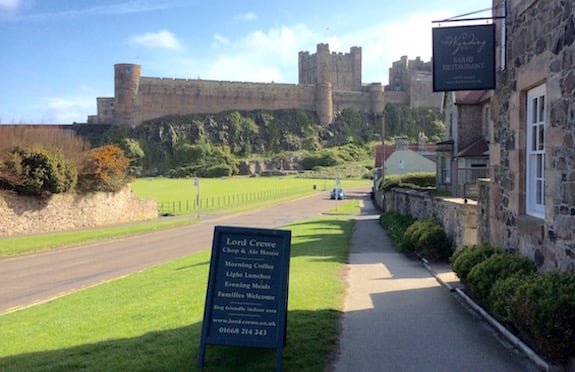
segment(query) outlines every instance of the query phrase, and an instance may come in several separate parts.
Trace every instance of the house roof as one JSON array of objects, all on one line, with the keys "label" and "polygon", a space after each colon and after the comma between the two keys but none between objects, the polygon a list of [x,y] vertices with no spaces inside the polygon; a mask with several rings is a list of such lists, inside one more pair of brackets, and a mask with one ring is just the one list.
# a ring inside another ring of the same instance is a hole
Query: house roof
[{"label": "house roof", "polygon": [[393,152],[385,162],[385,174],[388,175],[400,174],[418,172],[436,172],[436,163],[433,161],[412,150],[399,150]]},{"label": "house roof", "polygon": [[471,105],[478,104],[488,99],[490,94],[490,90],[473,90],[471,91],[459,91],[455,92],[456,104]]},{"label": "house roof", "polygon": [[[388,160],[391,155],[396,151],[396,145],[387,145],[383,146],[378,144],[375,149],[375,167],[378,168],[382,167],[383,162]],[[429,158],[429,155],[434,155],[436,151],[436,144],[429,143],[424,145],[420,148],[419,144],[409,144],[408,147],[409,150],[413,151]]]},{"label": "house roof", "polygon": [[455,157],[474,157],[489,156],[489,150],[487,141],[483,137],[472,143],[460,151]]}]

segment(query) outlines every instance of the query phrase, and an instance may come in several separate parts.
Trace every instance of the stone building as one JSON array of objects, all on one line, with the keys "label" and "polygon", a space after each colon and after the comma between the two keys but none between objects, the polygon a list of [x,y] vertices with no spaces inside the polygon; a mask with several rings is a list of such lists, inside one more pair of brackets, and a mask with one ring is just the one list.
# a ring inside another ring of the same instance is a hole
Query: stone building
[{"label": "stone building", "polygon": [[437,145],[437,183],[438,189],[448,191],[454,196],[477,199],[477,179],[487,177],[489,164],[488,147],[490,136],[491,119],[490,102],[491,91],[481,90],[477,91],[467,91],[445,92],[444,108],[446,132],[445,139]]},{"label": "stone building", "polygon": [[304,110],[315,111],[321,124],[326,125],[332,122],[334,113],[346,108],[379,116],[387,103],[407,104],[413,107],[442,107],[442,94],[432,92],[431,62],[424,62],[418,57],[411,61],[404,55],[389,68],[389,83],[385,88],[378,82],[367,84],[362,83],[362,47],[351,47],[349,53],[330,52],[328,44],[317,44],[316,54],[301,50],[298,56],[298,84],[258,83],[194,79],[174,79],[142,76],[142,66],[135,64],[114,64],[114,97],[97,97],[97,114],[88,117],[88,124],[138,125],[144,121],[172,114],[215,113],[230,110],[249,110],[264,109],[269,110],[298,108]]},{"label": "stone building", "polygon": [[[507,0],[506,20],[497,20],[497,86],[491,101],[493,122],[492,139],[489,145],[490,163],[490,178],[481,183],[478,208],[480,220],[478,231],[480,241],[492,243],[506,249],[517,250],[533,260],[542,271],[557,270],[575,272],[575,17],[572,1],[556,0]],[[493,0],[493,7],[499,6],[501,0]]]},{"label": "stone building", "polygon": [[[385,86],[386,96],[392,101],[409,105],[411,107],[433,107],[440,108],[442,104],[443,94],[438,92],[433,92],[432,71],[432,61],[424,62],[419,56],[415,59],[410,59],[406,56],[402,56],[398,61],[393,62],[389,70],[389,74],[388,85]],[[393,94],[393,101],[391,98]]]},{"label": "stone building", "polygon": [[349,53],[330,53],[328,44],[317,44],[317,53],[299,52],[299,84],[255,83],[192,79],[176,79],[149,77],[142,76],[142,66],[135,64],[115,64],[114,97],[97,97],[97,115],[88,116],[88,124],[105,124],[137,126],[144,121],[172,114],[215,113],[230,110],[251,110],[262,109],[271,110],[296,108],[316,112],[321,124],[326,125],[332,122],[335,112],[348,108],[361,112],[380,115],[384,108],[384,89],[381,83],[361,84],[361,47],[352,47]]},{"label": "stone building", "polygon": [[410,173],[418,173],[422,172],[427,173],[429,172],[434,173],[436,170],[436,165],[434,161],[425,156],[421,153],[422,149],[418,147],[417,151],[410,149],[407,136],[399,136],[395,138],[395,147],[393,151],[385,160],[382,164],[384,168],[385,175],[400,175]]}]

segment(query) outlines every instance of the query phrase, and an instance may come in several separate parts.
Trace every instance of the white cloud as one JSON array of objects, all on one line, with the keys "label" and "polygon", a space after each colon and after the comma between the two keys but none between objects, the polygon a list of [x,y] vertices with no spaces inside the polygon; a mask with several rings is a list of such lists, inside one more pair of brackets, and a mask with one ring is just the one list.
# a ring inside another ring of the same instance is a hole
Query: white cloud
[{"label": "white cloud", "polygon": [[225,52],[220,53],[215,61],[210,61],[202,77],[207,79],[252,81],[267,82],[272,81],[279,82],[296,83],[298,79],[298,52],[303,51],[316,52],[317,43],[328,43],[332,52],[348,53],[352,46],[362,46],[362,79],[364,83],[378,82],[387,83],[389,69],[394,61],[399,60],[401,56],[406,55],[412,60],[419,55],[423,61],[431,60],[431,36],[432,20],[445,18],[449,15],[437,12],[433,14],[420,14],[392,23],[377,23],[350,32],[328,33],[323,29],[313,30],[305,25],[279,26],[264,30],[257,30],[236,39],[228,39],[221,35],[214,36],[215,46],[219,46],[225,43]]},{"label": "white cloud", "polygon": [[10,11],[17,10],[15,9],[19,8],[22,3],[22,1],[20,0],[0,0],[0,9],[4,9]]},{"label": "white cloud", "polygon": [[[431,60],[431,38],[432,20],[447,18],[448,14],[437,12],[432,14],[418,14],[394,23],[384,22],[372,24],[349,32],[335,31],[339,28],[331,28],[328,34],[323,27],[312,29],[302,24],[289,26],[279,25],[266,30],[256,30],[244,35],[236,35],[214,34],[211,46],[214,57],[210,59],[206,56],[199,58],[179,58],[171,63],[169,72],[170,76],[221,80],[257,82],[298,83],[298,52],[303,51],[316,52],[316,44],[321,43],[328,43],[332,52],[348,53],[352,46],[362,46],[362,81],[366,83],[379,82],[386,84],[388,80],[388,72],[393,62],[399,60],[401,56],[406,55],[411,59],[418,57],[425,61]],[[161,71],[165,63],[158,65],[157,70]]]},{"label": "white cloud", "polygon": [[174,34],[166,30],[162,30],[158,32],[149,32],[142,35],[137,35],[130,38],[130,42],[134,44],[141,45],[150,48],[162,48],[167,49],[178,50],[182,49],[181,45],[177,38],[176,38]]},{"label": "white cloud", "polygon": [[87,96],[67,97],[51,97],[45,99],[45,105],[43,105],[42,121],[46,123],[70,124],[74,122],[84,123],[87,119],[86,113],[91,113],[95,114],[96,101],[93,95],[85,95]]},{"label": "white cloud", "polygon": [[257,19],[257,14],[251,11],[243,14],[239,14],[234,17],[235,20],[246,21],[252,21],[256,19]]},{"label": "white cloud", "polygon": [[432,56],[432,41],[431,30],[433,26],[431,21],[435,19],[443,19],[449,15],[437,11],[436,13],[417,14],[393,23],[387,22],[377,23],[353,32],[329,36],[326,41],[330,46],[330,50],[346,52],[353,46],[362,46],[362,79],[364,83],[379,82],[386,84],[388,80],[388,72],[393,62],[398,60],[405,55],[414,60],[418,55],[424,61],[429,61]]},{"label": "white cloud", "polygon": [[215,34],[217,35],[214,35],[214,42],[212,43],[212,47],[217,47],[221,45],[227,45],[230,43],[229,39],[228,39],[223,36],[219,34]]},{"label": "white cloud", "polygon": [[209,61],[204,78],[208,79],[265,82],[286,82],[293,83],[297,82],[298,64],[298,52],[305,49],[310,44],[311,40],[317,40],[317,36],[313,32],[303,25],[297,25],[293,27],[279,26],[265,31],[259,30],[252,32],[236,40],[228,40],[219,35],[214,36],[216,41],[226,40],[226,48],[224,52],[220,53],[215,61]]}]

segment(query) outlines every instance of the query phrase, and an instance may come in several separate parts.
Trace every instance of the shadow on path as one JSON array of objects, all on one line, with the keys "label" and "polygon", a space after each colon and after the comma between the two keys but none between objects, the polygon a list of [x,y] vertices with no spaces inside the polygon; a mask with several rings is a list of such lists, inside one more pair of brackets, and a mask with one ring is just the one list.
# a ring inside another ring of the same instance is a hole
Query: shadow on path
[{"label": "shadow on path", "polygon": [[331,369],[340,372],[377,371],[537,371],[524,356],[503,343],[486,323],[459,303],[457,298],[439,283],[420,262],[396,251],[389,237],[379,223],[380,212],[374,208],[370,200],[365,197],[362,215],[357,219],[352,238],[352,246],[349,258],[347,281],[348,288],[344,306],[339,357]]}]

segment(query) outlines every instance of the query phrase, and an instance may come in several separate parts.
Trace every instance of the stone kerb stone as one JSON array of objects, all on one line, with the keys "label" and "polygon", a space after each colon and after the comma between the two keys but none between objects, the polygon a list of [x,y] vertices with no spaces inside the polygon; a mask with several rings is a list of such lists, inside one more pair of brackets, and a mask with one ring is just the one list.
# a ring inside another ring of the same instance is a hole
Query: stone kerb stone
[{"label": "stone kerb stone", "polygon": [[153,219],[157,217],[157,204],[155,200],[142,200],[137,198],[128,186],[116,193],[95,193],[83,195],[69,194],[56,194],[47,198],[19,196],[12,192],[0,191],[0,236],[12,236],[16,235],[53,232],[76,229],[97,227],[107,225]]}]

